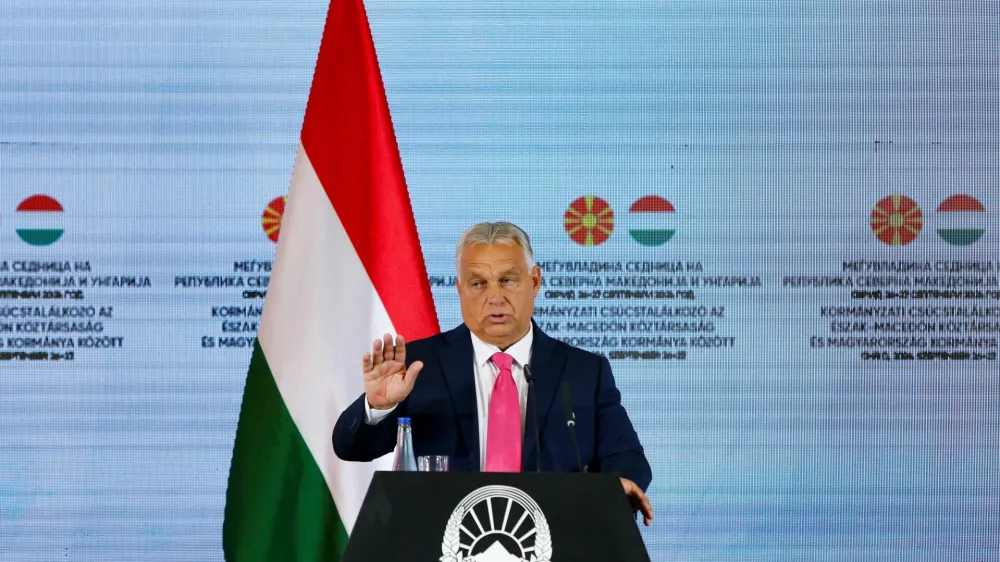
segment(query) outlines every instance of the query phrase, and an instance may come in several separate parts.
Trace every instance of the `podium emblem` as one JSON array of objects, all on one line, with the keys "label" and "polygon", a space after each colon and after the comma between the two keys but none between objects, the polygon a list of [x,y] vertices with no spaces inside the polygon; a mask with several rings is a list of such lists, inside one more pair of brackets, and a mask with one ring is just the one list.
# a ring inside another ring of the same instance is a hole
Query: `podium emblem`
[{"label": "podium emblem", "polygon": [[538,504],[524,492],[516,488],[499,485],[491,485],[477,489],[465,497],[454,510],[446,525],[442,545],[441,562],[551,562],[552,544],[550,528]]}]

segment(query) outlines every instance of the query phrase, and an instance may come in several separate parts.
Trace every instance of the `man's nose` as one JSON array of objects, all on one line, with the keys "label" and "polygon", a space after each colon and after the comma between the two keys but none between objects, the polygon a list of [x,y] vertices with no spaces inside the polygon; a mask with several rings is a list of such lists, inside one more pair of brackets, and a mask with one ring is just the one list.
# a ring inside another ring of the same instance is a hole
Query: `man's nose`
[{"label": "man's nose", "polygon": [[487,299],[487,303],[491,305],[502,305],[505,301],[501,290],[500,289],[499,284],[490,284],[487,289],[486,295]]}]

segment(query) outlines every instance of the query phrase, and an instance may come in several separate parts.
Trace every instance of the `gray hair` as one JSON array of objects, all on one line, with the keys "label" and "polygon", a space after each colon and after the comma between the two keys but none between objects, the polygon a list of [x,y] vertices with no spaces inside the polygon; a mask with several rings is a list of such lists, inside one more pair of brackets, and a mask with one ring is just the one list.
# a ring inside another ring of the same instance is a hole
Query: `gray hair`
[{"label": "gray hair", "polygon": [[527,264],[529,268],[534,265],[532,248],[528,234],[515,224],[503,221],[495,222],[482,222],[469,227],[460,237],[456,246],[455,259],[457,268],[464,248],[471,245],[482,244],[488,245],[499,244],[512,244],[521,247],[524,253]]}]

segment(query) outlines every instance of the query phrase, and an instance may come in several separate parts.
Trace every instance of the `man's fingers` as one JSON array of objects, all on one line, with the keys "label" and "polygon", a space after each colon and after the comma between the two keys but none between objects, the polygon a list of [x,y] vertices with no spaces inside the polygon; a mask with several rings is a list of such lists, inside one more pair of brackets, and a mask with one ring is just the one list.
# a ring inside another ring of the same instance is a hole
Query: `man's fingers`
[{"label": "man's fingers", "polygon": [[653,510],[647,496],[639,488],[637,491],[637,496],[640,501],[640,510],[644,516],[644,522],[646,526],[650,526],[653,519]]},{"label": "man's fingers", "polygon": [[383,337],[383,343],[382,347],[383,351],[383,360],[394,360],[394,352],[393,339],[390,334],[386,333]]},{"label": "man's fingers", "polygon": [[405,338],[401,335],[397,335],[395,341],[394,358],[400,362],[405,364]]},{"label": "man's fingers", "polygon": [[381,339],[377,339],[373,342],[372,351],[372,356],[373,366],[379,366],[383,361],[383,357],[382,346],[383,344]]},{"label": "man's fingers", "polygon": [[644,517],[644,523],[646,526],[650,526],[653,519],[653,510],[650,502],[643,490],[633,483],[630,483],[632,489],[629,493],[632,505],[642,513]]},{"label": "man's fingers", "polygon": [[653,509],[647,497],[640,487],[630,480],[624,478],[620,478],[624,490],[629,500],[631,507],[640,511],[643,514],[645,526],[650,526],[653,519]]},{"label": "man's fingers", "polygon": [[421,361],[414,361],[407,370],[405,376],[405,381],[408,388],[412,389],[415,383],[415,381],[419,373],[422,369],[424,365]]},{"label": "man's fingers", "polygon": [[374,366],[372,359],[372,354],[366,352],[363,357],[362,362],[363,373],[367,373],[373,370]]},{"label": "man's fingers", "polygon": [[370,381],[382,379],[396,375],[403,375],[405,368],[404,364],[394,360],[383,361],[378,367],[364,373],[364,378],[366,381]]}]

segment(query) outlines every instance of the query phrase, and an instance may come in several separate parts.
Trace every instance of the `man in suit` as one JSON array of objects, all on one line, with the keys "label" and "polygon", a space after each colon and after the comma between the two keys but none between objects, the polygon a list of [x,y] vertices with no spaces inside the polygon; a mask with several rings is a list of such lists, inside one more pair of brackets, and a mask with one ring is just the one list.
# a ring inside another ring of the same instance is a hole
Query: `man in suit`
[{"label": "man in suit", "polygon": [[[581,460],[588,471],[617,473],[632,507],[642,512],[647,526],[652,522],[652,508],[644,492],[653,477],[642,446],[623,406],[607,359],[549,337],[531,321],[535,299],[541,287],[541,270],[534,262],[528,234],[509,222],[475,224],[462,235],[456,248],[457,284],[464,324],[454,329],[422,340],[406,343],[402,334],[377,340],[362,360],[365,393],[341,414],[333,431],[333,447],[339,458],[350,461],[370,461],[392,451],[396,442],[396,419],[402,415],[412,418],[415,454],[450,455],[453,470],[527,471],[539,466],[546,471],[576,471],[579,465],[564,418],[563,401],[556,397],[565,381],[571,385]],[[541,459],[536,458],[534,429],[528,423],[528,388],[524,368],[527,364],[535,378],[533,397],[538,411]]]}]

